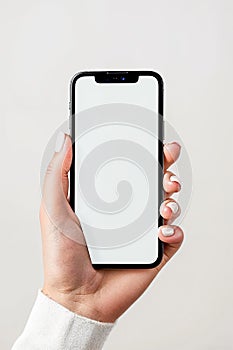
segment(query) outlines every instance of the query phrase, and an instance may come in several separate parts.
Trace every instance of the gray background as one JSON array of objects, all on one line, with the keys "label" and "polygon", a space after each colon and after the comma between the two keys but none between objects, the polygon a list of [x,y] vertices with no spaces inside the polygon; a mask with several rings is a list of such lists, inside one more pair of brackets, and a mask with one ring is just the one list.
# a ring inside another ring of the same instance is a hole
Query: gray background
[{"label": "gray background", "polygon": [[38,211],[40,199],[40,164],[44,148],[53,131],[68,115],[68,81],[76,71],[96,69],[153,69],[161,73],[165,80],[166,97],[165,104],[166,117],[176,128],[185,143],[192,160],[194,189],[190,208],[182,225],[186,233],[186,240],[182,249],[172,262],[167,265],[148,291],[120,320],[105,345],[105,349],[140,349],[181,350],[232,349],[232,246],[233,242],[232,217],[232,67],[233,56],[232,33],[232,14],[233,6],[231,1],[172,1],[136,0],[100,1],[37,1],[1,1],[1,63],[0,67],[1,119],[0,155],[1,163],[1,238],[0,271],[1,278],[0,319],[0,349],[8,349],[23,328],[38,289],[42,284],[42,268],[40,234]]}]

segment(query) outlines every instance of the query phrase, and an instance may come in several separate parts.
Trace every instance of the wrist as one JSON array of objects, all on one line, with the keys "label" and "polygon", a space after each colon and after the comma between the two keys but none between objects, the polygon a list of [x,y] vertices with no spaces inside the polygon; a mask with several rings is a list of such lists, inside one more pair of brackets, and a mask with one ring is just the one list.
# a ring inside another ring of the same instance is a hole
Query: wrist
[{"label": "wrist", "polygon": [[94,301],[94,295],[81,295],[76,292],[78,291],[73,291],[65,292],[46,286],[44,286],[41,291],[45,295],[49,298],[61,305],[70,311],[78,315],[94,320],[102,322],[106,322],[98,309],[95,305],[93,301]]}]

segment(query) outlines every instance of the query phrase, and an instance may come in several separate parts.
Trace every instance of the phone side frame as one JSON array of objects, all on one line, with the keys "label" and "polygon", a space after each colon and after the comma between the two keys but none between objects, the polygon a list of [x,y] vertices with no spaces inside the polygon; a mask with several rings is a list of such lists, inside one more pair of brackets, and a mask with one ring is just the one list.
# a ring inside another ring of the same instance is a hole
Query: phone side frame
[{"label": "phone side frame", "polygon": [[[162,226],[164,222],[163,217],[161,216],[159,208],[162,203],[164,198],[163,183],[164,155],[163,152],[164,130],[164,85],[163,80],[160,74],[156,72],[152,71],[129,71],[129,72],[137,74],[140,76],[152,76],[157,80],[158,84],[158,134],[159,143],[158,148],[158,158],[159,162],[158,171],[158,227]],[[73,118],[75,111],[75,86],[78,79],[82,77],[90,76],[94,76],[94,78],[97,74],[110,73],[118,73],[120,74],[128,72],[126,71],[84,71],[76,74],[73,77],[70,84],[70,100],[69,104],[70,112],[69,120],[70,132],[72,141],[72,145],[73,157],[70,172],[70,204],[72,209],[75,210],[75,198],[74,194],[75,188],[75,118]],[[164,246],[162,241],[158,238],[158,254],[157,258],[153,263],[147,264],[91,264],[96,269],[126,269],[149,268],[153,268],[157,266],[161,263],[163,256]]]}]

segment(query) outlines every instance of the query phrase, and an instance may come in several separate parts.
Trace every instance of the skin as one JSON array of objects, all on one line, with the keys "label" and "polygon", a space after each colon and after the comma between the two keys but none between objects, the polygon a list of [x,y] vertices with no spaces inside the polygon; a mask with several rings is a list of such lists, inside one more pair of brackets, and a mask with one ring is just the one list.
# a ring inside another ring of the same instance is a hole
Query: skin
[{"label": "skin", "polygon": [[[70,207],[68,199],[68,173],[70,169],[72,158],[71,138],[66,134],[64,143],[60,152],[56,152],[48,167],[44,182],[43,195],[40,211],[40,216],[43,250],[44,276],[44,283],[42,291],[49,297],[73,312],[86,317],[103,322],[113,322],[118,318],[141,296],[163,267],[179,249],[183,240],[183,233],[180,227],[171,225],[172,221],[179,215],[180,211],[174,216],[171,209],[165,205],[174,199],[170,198],[172,194],[181,190],[178,182],[170,181],[170,177],[174,174],[167,170],[177,159],[180,153],[180,147],[176,142],[164,145],[164,179],[163,183],[165,194],[165,200],[160,209],[161,213],[165,220],[165,226],[174,227],[174,234],[169,237],[164,237],[160,226],[158,235],[165,244],[163,258],[160,265],[151,269],[97,270],[93,270],[86,246],[78,243],[68,237],[55,228],[45,208],[45,198],[49,198],[52,212],[62,216],[65,208],[66,216],[75,221],[80,226],[77,218]],[[57,186],[62,188],[62,195],[56,191]]]}]

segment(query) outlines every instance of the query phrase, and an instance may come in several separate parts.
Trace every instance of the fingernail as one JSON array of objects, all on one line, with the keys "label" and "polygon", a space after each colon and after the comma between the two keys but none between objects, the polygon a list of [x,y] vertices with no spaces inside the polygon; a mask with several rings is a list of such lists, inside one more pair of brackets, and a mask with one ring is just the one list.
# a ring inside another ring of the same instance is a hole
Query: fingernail
[{"label": "fingernail", "polygon": [[170,176],[170,181],[179,183],[180,185],[180,181],[178,177],[174,175]]},{"label": "fingernail", "polygon": [[65,135],[64,132],[60,131],[59,132],[57,136],[55,147],[55,152],[60,152],[64,144],[65,139]]},{"label": "fingernail", "polygon": [[172,210],[173,214],[176,214],[177,213],[179,208],[176,202],[170,202],[165,205],[170,208]]},{"label": "fingernail", "polygon": [[172,236],[174,233],[174,229],[171,227],[165,227],[161,229],[163,235],[166,237]]},{"label": "fingernail", "polygon": [[179,149],[180,151],[181,147],[179,144],[180,143],[174,142],[169,143],[165,144],[165,146],[167,150],[172,152],[174,148],[172,147],[177,146]]}]

